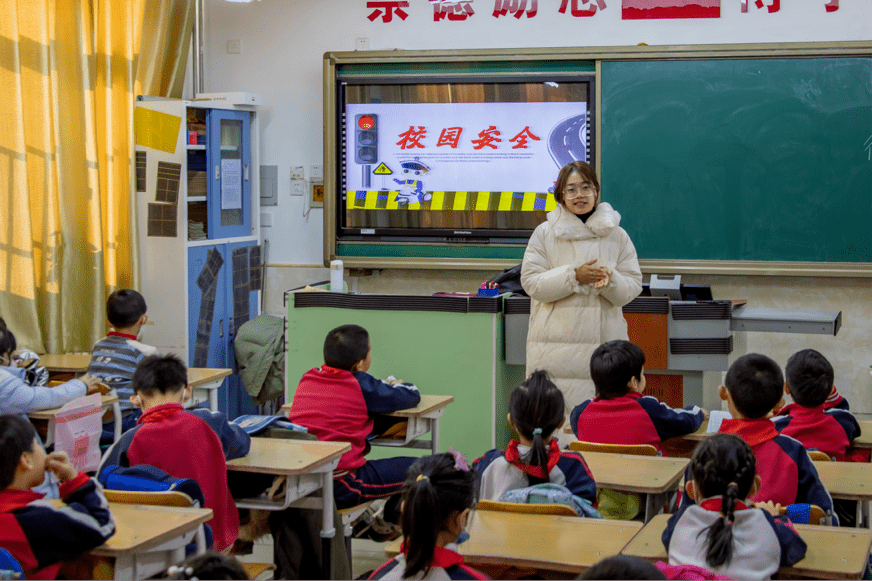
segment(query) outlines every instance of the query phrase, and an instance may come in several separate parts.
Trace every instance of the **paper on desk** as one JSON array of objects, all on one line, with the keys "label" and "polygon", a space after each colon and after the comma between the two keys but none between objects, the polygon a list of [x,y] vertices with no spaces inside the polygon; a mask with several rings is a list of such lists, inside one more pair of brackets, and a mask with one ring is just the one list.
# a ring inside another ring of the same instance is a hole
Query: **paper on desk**
[{"label": "paper on desk", "polygon": [[72,401],[63,406],[55,417],[55,449],[67,453],[74,467],[80,471],[95,470],[99,465],[100,459],[99,440],[102,430],[102,418],[101,395],[93,394]]},{"label": "paper on desk", "polygon": [[709,418],[706,433],[717,433],[723,420],[733,419],[729,411],[713,410],[709,412]]}]

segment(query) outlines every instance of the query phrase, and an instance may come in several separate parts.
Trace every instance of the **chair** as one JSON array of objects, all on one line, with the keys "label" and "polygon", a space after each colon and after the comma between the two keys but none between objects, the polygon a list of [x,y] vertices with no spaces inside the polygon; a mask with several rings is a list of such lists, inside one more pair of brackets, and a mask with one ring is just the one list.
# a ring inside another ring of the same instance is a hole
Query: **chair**
[{"label": "chair", "polygon": [[[780,510],[780,515],[785,515],[791,508],[791,521],[797,524],[827,525],[828,519],[826,514],[823,509],[816,505],[798,504],[794,504],[786,506],[782,506]],[[808,508],[808,516],[807,520],[801,517],[797,518],[797,514],[803,514],[806,507]]]},{"label": "chair", "polygon": [[[597,487],[598,509],[605,518],[625,520],[635,518],[641,510],[641,496],[635,493],[626,493]],[[596,443],[578,440],[570,443],[568,448],[573,451],[582,452],[586,451],[619,454],[645,456],[659,456],[659,451],[653,445],[647,444],[632,445]],[[673,495],[668,501],[668,505],[670,512],[677,501],[677,495]],[[649,516],[646,509],[646,522]]]},{"label": "chair", "polygon": [[[103,489],[108,502],[127,504],[134,504],[186,508],[199,505],[187,494],[176,490],[149,492],[126,490],[117,490]],[[195,537],[196,547],[196,554],[202,554],[208,549],[208,545],[205,532],[205,525],[200,525],[197,529]]]},{"label": "chair", "polygon": [[0,548],[0,579],[5,580],[24,579],[23,569],[20,564],[6,549]]},{"label": "chair", "polygon": [[646,456],[658,456],[660,452],[652,445],[648,444],[630,445],[597,443],[582,441],[574,441],[569,444],[569,450],[582,452],[586,451],[619,454]]},{"label": "chair", "polygon": [[830,456],[823,452],[818,450],[808,450],[808,455],[812,461],[829,461],[834,460]]},{"label": "chair", "polygon": [[475,508],[479,510],[497,511],[528,514],[540,514],[545,515],[568,516],[577,517],[577,513],[569,506],[561,504],[526,504],[488,500],[480,500]]},{"label": "chair", "polygon": [[273,563],[262,563],[242,562],[241,564],[249,579],[256,580],[263,578],[264,579],[272,578],[272,575],[267,576],[266,573],[276,570],[277,566]]}]

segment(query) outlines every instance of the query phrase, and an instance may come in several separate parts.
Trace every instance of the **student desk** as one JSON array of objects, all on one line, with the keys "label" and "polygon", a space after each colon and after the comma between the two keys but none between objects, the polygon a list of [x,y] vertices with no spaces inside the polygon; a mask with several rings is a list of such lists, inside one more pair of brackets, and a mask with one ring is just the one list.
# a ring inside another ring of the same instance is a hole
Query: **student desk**
[{"label": "student desk", "polygon": [[[370,445],[375,446],[420,448],[431,450],[432,454],[439,454],[439,419],[443,414],[447,405],[454,401],[454,397],[449,395],[422,395],[420,403],[416,407],[396,411],[385,415],[390,417],[407,418],[408,422],[405,439],[379,438],[369,440]],[[291,408],[291,403],[283,405],[281,409],[287,415]],[[432,433],[430,440],[420,440],[420,437],[429,432]]]},{"label": "student desk", "polygon": [[868,463],[819,461],[812,462],[818,472],[821,481],[833,498],[857,501],[857,526],[872,526],[869,521],[868,509],[869,501],[872,501],[872,464]]},{"label": "student desk", "polygon": [[[872,421],[857,421],[861,429],[861,435],[851,443],[851,448],[872,449]],[[694,441],[701,441],[711,434],[707,433],[708,421],[707,419],[696,431],[683,437],[684,439]]]},{"label": "student desk", "polygon": [[[210,411],[218,411],[218,396],[217,391],[226,377],[232,373],[232,369],[216,368],[187,368],[188,385],[193,389],[194,395],[187,405],[189,407],[196,405],[208,399]],[[46,354],[40,356],[40,363],[48,369],[50,376],[61,374],[69,375],[69,378],[87,371],[91,358],[91,354]],[[116,439],[120,434],[116,434]]]},{"label": "student desk", "polygon": [[[304,508],[322,508],[323,567],[325,571],[331,571],[330,541],[335,535],[333,508],[333,473],[342,454],[350,450],[352,445],[345,443],[325,442],[306,440],[289,440],[252,437],[248,456],[227,461],[227,470],[269,474],[286,477],[285,497],[283,501],[276,502],[263,498],[244,499],[236,502],[239,508],[274,510],[283,510],[292,505]],[[321,500],[304,498],[320,489],[324,491]]]},{"label": "student desk", "polygon": [[[47,420],[48,424],[48,428],[44,445],[46,447],[54,443],[55,435],[55,419],[61,408],[60,407],[45,410],[32,412],[27,414],[28,418],[35,420]],[[116,428],[115,431],[115,440],[117,441],[120,436],[120,412],[118,406],[118,396],[104,395],[101,398],[101,407],[104,412],[111,407],[113,408]]]},{"label": "student desk", "polygon": [[677,490],[679,482],[689,461],[685,458],[673,458],[616,454],[586,451],[581,453],[591,472],[598,488],[607,488],[625,492],[639,493],[646,495],[645,523],[650,521],[663,503],[667,501],[670,492]]},{"label": "student desk", "polygon": [[233,370],[225,368],[187,368],[188,385],[192,388],[194,394],[191,401],[188,403],[189,407],[199,404],[204,399],[200,399],[205,391],[209,402],[209,409],[214,412],[218,410],[218,389],[222,384],[225,378],[231,374]]},{"label": "student desk", "polygon": [[[848,528],[795,524],[794,528],[807,545],[807,550],[805,558],[793,566],[781,568],[778,573],[790,579],[798,576],[816,579],[860,579],[868,563],[870,548],[872,544],[872,535],[870,531]],[[637,556],[653,562],[669,560],[661,539],[670,515],[657,515],[629,543],[621,552],[628,555]]]},{"label": "student desk", "polygon": [[[109,507],[116,523],[116,532],[104,544],[87,552],[89,575],[82,578],[106,578],[106,566],[114,568],[113,580],[145,579],[161,572],[172,565],[181,563],[185,558],[185,545],[192,541],[199,526],[212,518],[213,510],[205,508],[186,508],[110,503]],[[63,502],[56,499],[49,502],[56,506],[62,506]]]},{"label": "student desk", "polygon": [[[475,510],[469,528],[470,539],[459,545],[459,551],[464,557],[465,563],[473,567],[477,565],[497,565],[536,569],[546,578],[554,577],[549,572],[578,574],[604,558],[618,554],[643,527],[640,522],[544,515],[511,513],[496,511]],[[392,558],[398,553],[402,538],[385,548],[387,555]]]}]

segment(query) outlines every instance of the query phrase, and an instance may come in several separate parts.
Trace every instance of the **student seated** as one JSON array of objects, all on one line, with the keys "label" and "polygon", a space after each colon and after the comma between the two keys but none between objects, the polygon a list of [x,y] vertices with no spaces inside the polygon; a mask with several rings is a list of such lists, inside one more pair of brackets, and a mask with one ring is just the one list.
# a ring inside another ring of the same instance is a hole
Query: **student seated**
[{"label": "student seated", "polygon": [[597,500],[596,485],[584,460],[578,453],[560,450],[555,433],[565,422],[565,405],[562,393],[550,379],[546,371],[538,370],[511,392],[507,420],[518,438],[511,440],[505,451],[497,449],[491,450],[475,461],[473,465],[479,476],[479,498],[498,501],[507,491],[549,482],[564,486],[577,496],[595,505]]},{"label": "student seated", "polygon": [[596,397],[592,400],[586,400],[573,409],[570,416],[570,424],[578,440],[596,443],[633,445],[649,444],[660,450],[661,440],[692,433],[697,430],[708,414],[697,406],[680,409],[673,409],[651,396],[643,396],[646,383],[644,371],[645,355],[639,347],[627,341],[615,340],[603,344],[594,351],[590,359],[591,377],[595,386]]},{"label": "student seated", "polygon": [[694,451],[689,467],[691,478],[686,485],[687,495],[697,503],[685,505],[671,517],[661,538],[667,550],[670,565],[694,565],[737,579],[769,579],[780,567],[794,565],[806,555],[806,544],[793,529],[786,517],[778,516],[780,509],[771,502],[753,504],[749,500],[760,487],[761,479],[757,472],[757,461],[751,447],[739,437],[729,434],[716,434],[705,439]]},{"label": "student seated", "polygon": [[[57,577],[61,561],[74,558],[81,553],[102,545],[115,532],[115,524],[100,485],[84,473],[76,471],[65,452],[54,452],[47,455],[38,441],[33,426],[25,419],[17,415],[1,415],[0,420],[0,546],[10,552],[22,567],[27,579],[53,579]],[[43,483],[47,471],[60,481],[60,495],[66,504],[57,508],[43,500],[44,495],[31,490]]]},{"label": "student seated", "polygon": [[[134,394],[131,385],[131,380],[138,364],[147,356],[157,354],[157,348],[136,341],[141,328],[148,321],[146,304],[142,295],[134,290],[122,289],[111,293],[107,300],[106,313],[109,325],[113,328],[107,336],[97,342],[92,349],[92,358],[88,368],[88,372],[110,387],[118,397],[122,415],[122,432],[127,431],[134,426],[141,413],[131,402],[131,398]],[[103,424],[102,442],[111,442],[114,437],[114,420]]]},{"label": "student seated", "polygon": [[[719,387],[719,396],[726,401],[733,419],[723,420],[718,433],[731,433],[742,437],[751,447],[756,457],[757,470],[762,482],[756,493],[750,496],[755,502],[770,501],[785,506],[796,503],[805,503],[817,505],[832,517],[832,525],[837,526],[839,521],[833,510],[833,503],[803,445],[795,439],[779,434],[767,416],[781,397],[784,382],[781,370],[773,360],[764,355],[752,353],[738,358],[730,367],[726,375],[725,384]],[[689,495],[682,495],[682,506],[693,502]],[[685,476],[687,482],[691,478],[688,470]]]},{"label": "student seated", "polygon": [[[368,374],[372,359],[369,335],[365,329],[357,325],[344,325],[331,330],[327,335],[324,346],[324,364],[305,373],[300,381],[293,399],[288,417],[291,422],[304,426],[320,440],[351,443],[351,450],[342,455],[334,475],[334,498],[339,509],[357,505],[366,501],[398,495],[405,481],[407,469],[417,458],[399,457],[370,461],[364,457],[369,448],[365,439],[373,433],[374,420],[372,416],[414,407],[421,401],[417,386],[400,380],[382,381]],[[398,512],[386,510],[385,519],[395,524],[399,517]]]},{"label": "student seated", "polygon": [[463,558],[457,551],[457,542],[467,525],[471,510],[475,503],[475,475],[470,471],[465,459],[460,454],[444,453],[420,458],[410,468],[403,489],[402,531],[404,538],[402,553],[375,570],[368,579],[489,579],[484,574],[464,564]]},{"label": "student seated", "polygon": [[30,384],[25,378],[25,369],[13,364],[17,344],[14,334],[8,329],[4,320],[0,316],[0,355],[4,364],[0,368],[0,414],[25,414],[36,411],[60,407],[80,397],[99,392],[99,379],[93,375],[87,374],[52,388]]},{"label": "student seated", "polygon": [[808,449],[817,449],[839,461],[854,460],[867,462],[869,457],[868,451],[847,458],[846,452],[852,441],[861,434],[860,426],[852,414],[845,409],[833,407],[827,410],[825,403],[834,390],[834,370],[829,361],[820,353],[811,348],[796,353],[789,359],[786,367],[784,391],[793,398],[794,403],[784,407],[774,419],[775,428],[782,434],[792,437],[799,441]]},{"label": "student seated", "polygon": [[213,530],[215,548],[220,551],[230,547],[238,536],[239,516],[227,484],[226,461],[249,454],[250,438],[242,429],[229,423],[223,413],[197,408],[186,411],[182,405],[191,395],[192,389],[188,386],[186,368],[179,358],[172,354],[163,356],[151,355],[142,361],[133,376],[132,384],[135,394],[130,401],[143,412],[135,428],[126,432],[104,455],[98,474],[108,465],[131,466],[141,464],[154,466],[177,478],[192,478],[200,484],[205,498],[205,506],[213,510],[213,517],[209,522]]}]

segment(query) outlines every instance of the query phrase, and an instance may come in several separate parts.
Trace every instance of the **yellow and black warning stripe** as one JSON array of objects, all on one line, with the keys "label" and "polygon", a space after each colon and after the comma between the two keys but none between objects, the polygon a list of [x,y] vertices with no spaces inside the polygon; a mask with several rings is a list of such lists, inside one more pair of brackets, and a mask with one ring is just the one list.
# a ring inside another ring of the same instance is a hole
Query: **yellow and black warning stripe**
[{"label": "yellow and black warning stripe", "polygon": [[398,190],[348,190],[347,195],[347,209],[384,210],[481,211],[550,211],[556,208],[557,204],[552,193],[497,191],[439,191],[427,192],[432,196],[430,200],[408,204],[397,202]]}]

